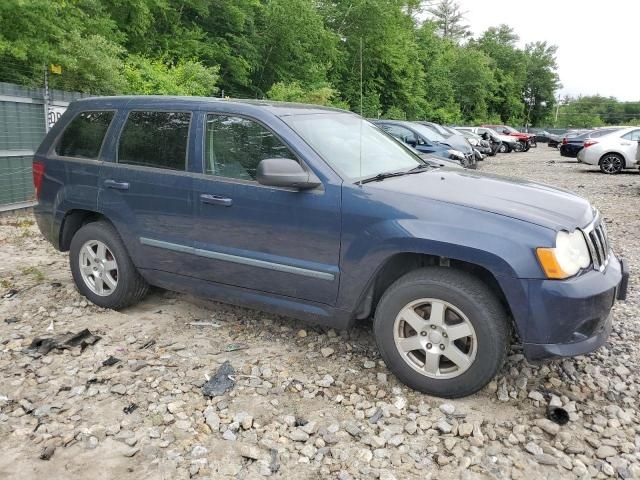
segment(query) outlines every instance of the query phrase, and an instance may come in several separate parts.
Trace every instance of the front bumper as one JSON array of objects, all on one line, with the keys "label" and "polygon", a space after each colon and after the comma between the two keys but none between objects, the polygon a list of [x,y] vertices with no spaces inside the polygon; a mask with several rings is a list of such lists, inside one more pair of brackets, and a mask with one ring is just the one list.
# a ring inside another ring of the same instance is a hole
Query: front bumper
[{"label": "front bumper", "polygon": [[556,357],[574,356],[589,353],[601,347],[607,340],[612,329],[610,311],[616,300],[622,300],[626,298],[629,274],[627,263],[611,254],[609,265],[604,272],[591,271],[572,279],[562,281],[552,280],[529,280],[529,319],[526,336],[523,345],[526,358],[533,361]]}]

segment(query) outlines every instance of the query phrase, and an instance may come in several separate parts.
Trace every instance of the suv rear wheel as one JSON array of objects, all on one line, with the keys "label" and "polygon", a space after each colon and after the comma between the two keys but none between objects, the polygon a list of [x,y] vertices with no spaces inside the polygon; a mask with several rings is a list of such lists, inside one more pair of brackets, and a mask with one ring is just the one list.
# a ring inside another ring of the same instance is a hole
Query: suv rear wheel
[{"label": "suv rear wheel", "polygon": [[382,356],[389,369],[406,385],[419,391],[441,397],[454,398],[472,394],[484,387],[496,374],[504,361],[509,339],[509,322],[504,308],[487,286],[475,277],[464,272],[442,268],[425,268],[407,274],[395,282],[384,294],[377,307],[374,322],[375,337]]},{"label": "suv rear wheel", "polygon": [[92,302],[101,307],[113,309],[120,309],[135,303],[144,297],[148,289],[148,285],[138,272],[132,262],[122,241],[112,225],[106,222],[101,221],[87,224],[78,230],[71,241],[69,258],[73,279],[79,291]]}]

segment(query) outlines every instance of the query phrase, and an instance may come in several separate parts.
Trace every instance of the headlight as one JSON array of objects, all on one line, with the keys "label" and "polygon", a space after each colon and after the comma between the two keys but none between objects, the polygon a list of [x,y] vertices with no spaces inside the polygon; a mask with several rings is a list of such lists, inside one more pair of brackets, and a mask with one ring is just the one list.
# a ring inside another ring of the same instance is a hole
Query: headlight
[{"label": "headlight", "polygon": [[449,156],[449,158],[459,160],[464,160],[465,158],[464,154],[461,152],[457,150],[450,149],[446,151]]},{"label": "headlight", "polygon": [[563,231],[558,232],[556,238],[556,244],[555,248],[538,248],[536,251],[539,261],[547,277],[551,279],[562,279],[570,277],[578,273],[580,269],[587,268],[591,263],[591,258],[584,235],[581,230],[578,229],[570,233]]}]

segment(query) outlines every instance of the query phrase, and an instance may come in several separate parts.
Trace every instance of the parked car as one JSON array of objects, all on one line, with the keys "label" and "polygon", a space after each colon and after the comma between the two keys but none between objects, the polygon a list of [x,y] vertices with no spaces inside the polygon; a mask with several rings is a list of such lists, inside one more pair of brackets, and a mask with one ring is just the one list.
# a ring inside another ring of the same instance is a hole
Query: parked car
[{"label": "parked car", "polygon": [[500,142],[493,142],[489,139],[486,140],[476,134],[469,131],[456,129],[461,134],[465,136],[472,146],[477,149],[482,153],[489,156],[494,156],[498,151],[500,146]]},{"label": "parked car", "polygon": [[628,127],[628,128],[600,131],[604,133],[598,136],[593,136],[584,142],[584,147],[578,154],[578,161],[584,163],[599,166],[602,172],[608,174],[616,174],[625,169],[638,168],[638,152],[640,148],[640,127]]},{"label": "parked car", "polygon": [[453,148],[463,153],[467,157],[474,156],[476,162],[479,161],[484,160],[484,156],[474,149],[474,148],[466,138],[461,133],[438,124],[432,122],[420,121],[413,122],[424,126],[441,135],[445,140],[445,142]]},{"label": "parked car", "polygon": [[390,135],[402,142],[412,147],[422,153],[432,153],[447,157],[461,162],[464,167],[469,168],[476,168],[476,163],[470,148],[466,154],[458,150],[448,143],[446,138],[422,125],[413,122],[392,120],[372,120],[372,123],[380,128]]},{"label": "parked car", "polygon": [[585,354],[604,344],[612,327],[609,313],[616,298],[626,297],[628,267],[611,251],[602,218],[586,199],[551,187],[464,170],[432,168],[391,137],[353,113],[318,106],[191,97],[103,97],[72,102],[34,154],[33,171],[37,205],[33,208],[40,231],[58,250],[68,251],[72,276],[79,291],[99,307],[121,309],[142,299],[149,285],[201,295],[214,300],[257,308],[340,329],[347,329],[358,319],[373,318],[373,330],[382,358],[400,381],[419,391],[446,397],[459,397],[478,391],[494,377],[504,360],[514,328],[527,360]]},{"label": "parked car", "polygon": [[573,134],[569,134],[564,138],[560,147],[560,154],[565,157],[576,158],[581,150],[582,150],[586,140],[594,138],[598,138],[618,130],[618,127],[612,128],[605,128],[594,130],[589,130],[583,133]]},{"label": "parked car", "polygon": [[521,146],[517,138],[512,136],[500,134],[491,128],[483,127],[457,127],[458,130],[467,130],[480,136],[484,139],[490,139],[496,142],[501,142],[497,152],[504,153],[508,153],[515,150],[517,151]]},{"label": "parked car", "polygon": [[482,125],[482,127],[495,129],[499,133],[504,135],[508,135],[517,138],[521,143],[522,147],[522,151],[528,151],[530,147],[534,147],[537,146],[535,139],[535,135],[520,132],[512,127],[505,125]]}]

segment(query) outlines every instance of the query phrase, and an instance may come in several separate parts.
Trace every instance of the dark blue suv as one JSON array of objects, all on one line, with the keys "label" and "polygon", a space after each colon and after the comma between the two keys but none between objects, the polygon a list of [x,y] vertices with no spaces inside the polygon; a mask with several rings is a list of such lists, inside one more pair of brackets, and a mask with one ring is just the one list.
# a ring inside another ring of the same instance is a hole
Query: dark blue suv
[{"label": "dark blue suv", "polygon": [[46,137],[36,153],[33,166],[38,203],[35,211],[40,231],[57,249],[69,252],[71,272],[79,291],[98,306],[120,309],[143,298],[149,285],[192,293],[221,301],[262,309],[337,328],[345,329],[359,319],[373,318],[374,333],[383,359],[399,380],[420,391],[446,397],[464,396],[482,388],[500,368],[514,329],[528,359],[584,354],[604,344],[611,329],[610,310],[616,299],[624,299],[628,274],[623,263],[612,253],[601,217],[585,199],[550,187],[462,170],[433,167],[360,116],[340,110],[303,105],[193,98],[155,97],[108,97],[75,101]]}]

